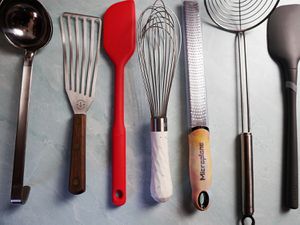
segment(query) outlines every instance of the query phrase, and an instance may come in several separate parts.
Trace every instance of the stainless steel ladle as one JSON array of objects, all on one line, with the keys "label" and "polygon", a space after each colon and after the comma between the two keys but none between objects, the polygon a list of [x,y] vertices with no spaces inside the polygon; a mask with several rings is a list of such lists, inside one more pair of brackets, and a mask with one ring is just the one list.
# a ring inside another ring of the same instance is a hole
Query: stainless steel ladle
[{"label": "stainless steel ladle", "polygon": [[46,10],[41,3],[36,0],[3,0],[0,6],[0,27],[9,42],[14,46],[25,50],[20,99],[18,121],[15,145],[14,166],[13,171],[11,195],[11,203],[16,204],[24,204],[28,197],[30,190],[30,186],[23,186],[25,158],[27,123],[28,108],[30,96],[31,79],[33,58],[37,50],[46,45],[50,40],[52,36],[52,22],[50,17]]}]

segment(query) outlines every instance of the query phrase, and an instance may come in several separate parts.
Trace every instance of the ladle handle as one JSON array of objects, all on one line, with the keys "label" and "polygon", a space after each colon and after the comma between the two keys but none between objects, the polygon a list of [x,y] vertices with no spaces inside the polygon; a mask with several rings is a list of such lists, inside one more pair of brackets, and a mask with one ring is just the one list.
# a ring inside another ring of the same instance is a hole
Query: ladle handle
[{"label": "ladle handle", "polygon": [[31,188],[27,186],[23,186],[24,171],[25,161],[26,139],[27,133],[27,125],[28,109],[30,98],[31,81],[32,73],[32,61],[34,56],[34,52],[26,52],[25,54],[24,61],[22,77],[21,89],[19,107],[17,127],[16,136],[15,146],[14,163],[12,180],[11,199],[11,203],[16,204],[25,204],[29,194],[30,189]]},{"label": "ladle handle", "polygon": [[297,141],[297,114],[296,110],[297,80],[297,69],[289,69],[287,75],[285,83],[286,107],[286,124],[285,128],[286,142],[286,166],[287,164],[286,173],[286,186],[287,196],[286,203],[288,208],[294,209],[298,209],[298,164]]}]

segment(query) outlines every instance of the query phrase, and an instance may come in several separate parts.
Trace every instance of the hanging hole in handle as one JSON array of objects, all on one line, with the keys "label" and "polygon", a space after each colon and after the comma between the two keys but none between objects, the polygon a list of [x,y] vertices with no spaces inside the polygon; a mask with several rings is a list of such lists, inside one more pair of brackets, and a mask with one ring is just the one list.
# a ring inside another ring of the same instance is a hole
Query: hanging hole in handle
[{"label": "hanging hole in handle", "polygon": [[123,192],[121,190],[117,190],[115,193],[115,197],[118,199],[122,199],[123,195]]},{"label": "hanging hole in handle", "polygon": [[241,222],[242,220],[242,225],[255,225],[255,221],[252,215],[246,215],[242,218]]},{"label": "hanging hole in handle", "polygon": [[207,206],[208,208],[209,202],[209,196],[207,192],[205,191],[204,191],[200,193],[198,197],[198,204],[200,208],[200,210],[206,210]]}]

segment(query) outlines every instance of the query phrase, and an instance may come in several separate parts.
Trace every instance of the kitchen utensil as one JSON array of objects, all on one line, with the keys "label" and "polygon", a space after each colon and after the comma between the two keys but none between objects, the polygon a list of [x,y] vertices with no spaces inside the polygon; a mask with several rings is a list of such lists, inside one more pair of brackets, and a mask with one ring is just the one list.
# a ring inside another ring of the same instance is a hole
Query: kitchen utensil
[{"label": "kitchen utensil", "polygon": [[2,31],[9,42],[16,47],[25,50],[24,62],[22,75],[22,79],[18,117],[16,137],[15,146],[14,163],[12,180],[11,199],[11,203],[16,204],[25,204],[30,191],[30,186],[23,186],[25,159],[27,128],[27,120],[30,95],[32,68],[33,59],[38,49],[44,47],[50,40],[52,36],[52,22],[48,13],[42,4],[36,0],[29,0],[25,1],[19,0],[3,0],[0,6],[0,26]]},{"label": "kitchen utensil", "polygon": [[296,103],[297,81],[297,72],[298,62],[300,58],[300,42],[299,44],[300,36],[300,5],[288,5],[286,6],[282,6],[276,9],[269,19],[267,28],[268,46],[269,52],[273,59],[279,63],[284,74],[285,100],[286,104],[285,111],[286,109],[285,118],[286,123],[285,130],[286,138],[285,142],[286,160],[287,158],[286,164],[287,168],[286,173],[286,194],[285,198],[286,200],[285,205],[289,208],[294,209],[298,208],[298,165],[297,142],[297,122]]},{"label": "kitchen utensil", "polygon": [[105,13],[103,24],[103,40],[104,48],[114,64],[115,68],[114,107],[114,121],[112,131],[112,200],[115,205],[118,206],[125,204],[126,200],[126,132],[124,122],[124,67],[132,55],[135,49],[135,35],[136,31],[135,8],[135,4],[133,0],[126,0],[112,5]]},{"label": "kitchen utensil", "polygon": [[192,200],[196,208],[203,211],[208,208],[210,201],[210,190],[212,179],[212,171],[210,147],[208,120],[206,87],[204,70],[203,53],[203,46],[201,22],[199,7],[197,1],[191,0],[183,2],[185,45],[186,71],[187,92],[188,102],[190,131],[189,136],[189,161],[190,181],[192,189]]},{"label": "kitchen utensil", "polygon": [[97,68],[100,50],[101,32],[101,20],[97,17],[65,12],[60,18],[61,33],[63,46],[64,76],[65,84],[65,90],[68,96],[74,113],[73,120],[73,130],[69,182],[69,192],[73,194],[80,194],[84,192],[86,187],[86,174],[85,167],[86,161],[85,157],[86,151],[86,115],[95,97],[95,88],[97,77]]},{"label": "kitchen utensil", "polygon": [[208,13],[212,20],[221,28],[230,32],[236,33],[237,41],[237,47],[239,55],[239,65],[240,85],[241,107],[242,128],[242,132],[240,136],[241,142],[242,170],[243,206],[243,216],[242,221],[243,225],[248,216],[254,225],[255,222],[253,216],[254,211],[253,172],[253,158],[252,135],[250,127],[249,97],[248,90],[247,66],[246,51],[245,31],[252,29],[262,23],[272,12],[276,7],[279,1],[279,0],[234,0],[205,0],[205,6]]},{"label": "kitchen utensil", "polygon": [[144,84],[150,108],[151,116],[151,135],[152,157],[151,185],[150,188],[152,197],[159,202],[165,202],[171,197],[173,190],[170,172],[167,137],[167,110],[170,92],[176,66],[179,57],[181,45],[181,28],[177,17],[170,9],[166,8],[163,1],[157,0],[154,4],[143,11],[138,22],[138,56]]}]

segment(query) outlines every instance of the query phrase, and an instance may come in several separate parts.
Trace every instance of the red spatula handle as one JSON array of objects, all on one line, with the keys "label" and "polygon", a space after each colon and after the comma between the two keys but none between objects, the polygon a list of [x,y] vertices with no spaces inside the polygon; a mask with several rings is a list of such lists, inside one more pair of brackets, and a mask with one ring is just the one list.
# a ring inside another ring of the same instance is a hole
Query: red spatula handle
[{"label": "red spatula handle", "polygon": [[114,121],[112,133],[112,194],[112,199],[113,203],[117,206],[123,205],[126,201],[126,132],[124,124],[124,65],[120,66],[115,66],[115,74],[114,107]]}]

